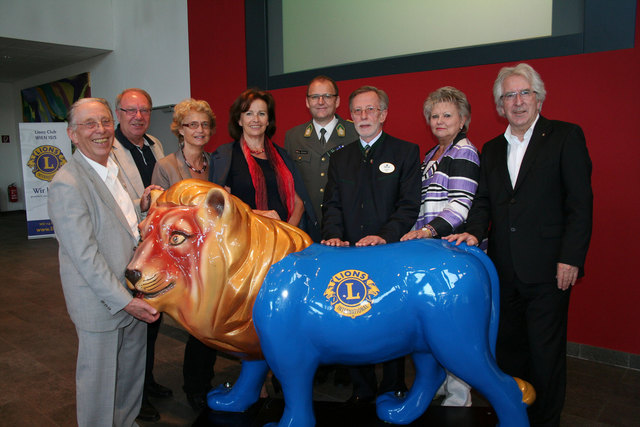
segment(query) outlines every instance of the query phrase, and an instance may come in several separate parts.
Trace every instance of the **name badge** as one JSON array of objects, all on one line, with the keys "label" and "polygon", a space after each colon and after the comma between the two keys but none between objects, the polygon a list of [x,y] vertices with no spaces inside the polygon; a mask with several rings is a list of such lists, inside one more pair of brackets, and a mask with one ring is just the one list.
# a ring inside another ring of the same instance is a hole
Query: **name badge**
[{"label": "name badge", "polygon": [[387,174],[391,173],[395,171],[395,167],[393,164],[386,162],[379,165],[379,170],[383,173]]}]

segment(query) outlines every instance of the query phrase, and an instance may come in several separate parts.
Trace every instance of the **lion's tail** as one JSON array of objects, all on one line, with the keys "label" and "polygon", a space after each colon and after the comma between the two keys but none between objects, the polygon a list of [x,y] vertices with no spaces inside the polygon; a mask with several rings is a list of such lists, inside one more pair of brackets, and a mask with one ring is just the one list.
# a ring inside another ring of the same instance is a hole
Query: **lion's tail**
[{"label": "lion's tail", "polygon": [[489,333],[490,343],[490,351],[495,359],[495,350],[498,330],[499,316],[499,304],[500,298],[498,274],[494,265],[490,259],[482,250],[475,246],[469,246],[462,242],[458,247],[463,250],[476,256],[483,264],[487,272],[488,272],[491,284],[491,309]]}]

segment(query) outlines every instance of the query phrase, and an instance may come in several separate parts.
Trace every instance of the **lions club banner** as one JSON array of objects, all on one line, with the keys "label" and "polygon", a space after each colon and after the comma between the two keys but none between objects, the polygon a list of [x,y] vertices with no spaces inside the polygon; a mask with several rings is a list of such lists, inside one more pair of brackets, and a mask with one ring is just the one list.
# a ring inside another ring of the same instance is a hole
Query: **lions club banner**
[{"label": "lions club banner", "polygon": [[48,215],[47,204],[47,195],[49,183],[55,174],[67,161],[71,155],[71,143],[66,133],[67,123],[19,123],[20,133],[22,166],[24,183],[28,233],[28,239],[48,237],[54,237],[53,227]]}]

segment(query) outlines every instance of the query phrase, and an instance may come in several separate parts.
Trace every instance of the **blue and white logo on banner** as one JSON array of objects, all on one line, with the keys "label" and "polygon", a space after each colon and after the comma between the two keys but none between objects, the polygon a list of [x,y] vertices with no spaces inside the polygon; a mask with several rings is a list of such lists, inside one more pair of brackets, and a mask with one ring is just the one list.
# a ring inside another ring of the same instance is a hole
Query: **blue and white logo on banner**
[{"label": "blue and white logo on banner", "polygon": [[19,123],[20,136],[27,219],[28,238],[54,237],[53,226],[48,216],[47,203],[48,184],[57,172],[67,161],[71,154],[71,143],[66,132],[67,123]]}]

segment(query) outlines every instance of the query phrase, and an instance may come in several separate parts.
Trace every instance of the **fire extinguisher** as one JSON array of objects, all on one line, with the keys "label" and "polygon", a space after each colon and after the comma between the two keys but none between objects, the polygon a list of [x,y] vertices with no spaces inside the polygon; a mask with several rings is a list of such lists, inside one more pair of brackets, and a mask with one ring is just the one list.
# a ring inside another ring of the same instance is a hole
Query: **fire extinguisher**
[{"label": "fire extinguisher", "polygon": [[9,202],[18,202],[18,190],[16,184],[17,183],[11,183],[8,187],[8,194]]}]

